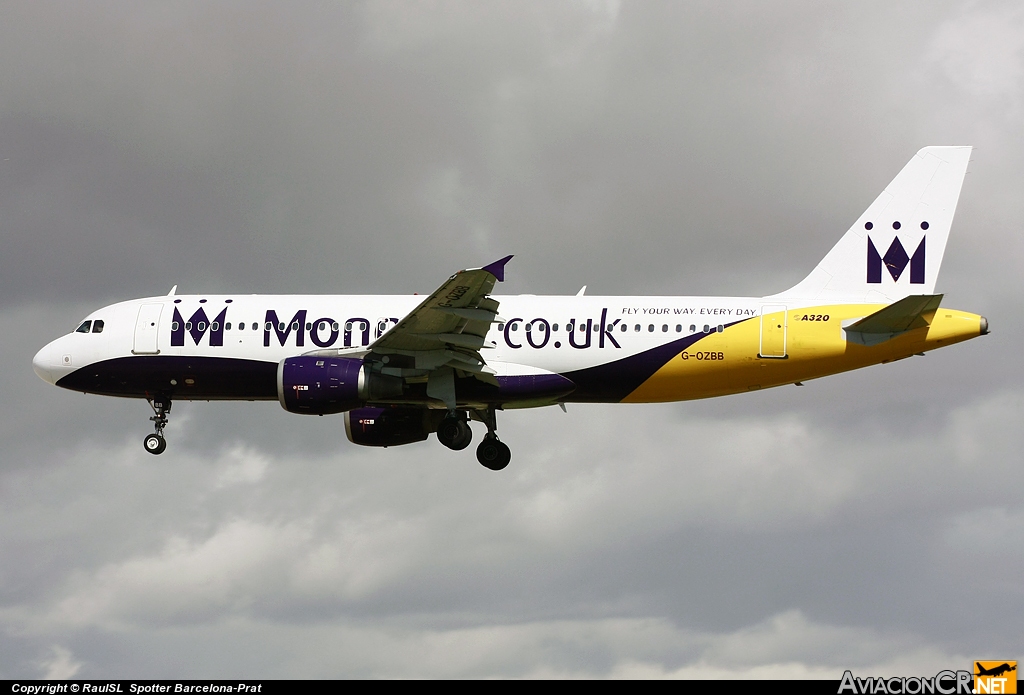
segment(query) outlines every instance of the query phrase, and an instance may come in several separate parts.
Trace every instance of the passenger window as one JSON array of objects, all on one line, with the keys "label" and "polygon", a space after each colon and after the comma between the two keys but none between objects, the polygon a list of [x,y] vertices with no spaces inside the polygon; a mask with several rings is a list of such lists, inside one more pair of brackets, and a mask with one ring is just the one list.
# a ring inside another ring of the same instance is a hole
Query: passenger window
[{"label": "passenger window", "polygon": [[640,332],[641,328],[640,324],[636,324],[635,327],[635,332]]},{"label": "passenger window", "polygon": [[626,332],[627,330],[627,326],[624,324],[622,324],[620,330],[620,332]]},{"label": "passenger window", "polygon": [[676,327],[676,332],[678,333],[682,332],[682,325],[677,324]]},{"label": "passenger window", "polygon": [[662,329],[663,332],[668,332],[669,327],[668,326],[667,324],[663,324]]},{"label": "passenger window", "polygon": [[101,333],[104,328],[104,320],[96,320],[93,322],[92,333]]},{"label": "passenger window", "polygon": [[[252,330],[258,330],[258,323],[254,322],[252,325]],[[268,329],[266,330],[269,330],[269,326],[270,324],[268,322]]]},{"label": "passenger window", "polygon": [[552,331],[557,333],[559,324],[558,323],[554,323],[552,327]]},{"label": "passenger window", "polygon": [[231,322],[226,322],[225,325],[225,330],[231,330],[231,326],[232,326]]},{"label": "passenger window", "polygon": [[724,331],[724,325],[720,325],[717,327],[717,331],[720,333]]},{"label": "passenger window", "polygon": [[654,324],[649,324],[648,331],[650,332],[654,332],[655,328]]},{"label": "passenger window", "polygon": [[92,321],[84,321],[76,330],[76,332],[81,333],[89,333]]},{"label": "passenger window", "polygon": [[689,327],[690,334],[696,332],[696,327],[693,323]]}]

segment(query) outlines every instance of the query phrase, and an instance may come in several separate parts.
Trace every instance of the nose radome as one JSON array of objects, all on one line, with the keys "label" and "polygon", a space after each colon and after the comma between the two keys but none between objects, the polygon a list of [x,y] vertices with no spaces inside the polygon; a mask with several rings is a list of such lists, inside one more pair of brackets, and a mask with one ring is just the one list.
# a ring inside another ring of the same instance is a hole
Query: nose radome
[{"label": "nose radome", "polygon": [[54,383],[49,370],[49,354],[51,351],[49,344],[38,351],[33,358],[32,363],[34,372],[42,379],[50,384]]}]

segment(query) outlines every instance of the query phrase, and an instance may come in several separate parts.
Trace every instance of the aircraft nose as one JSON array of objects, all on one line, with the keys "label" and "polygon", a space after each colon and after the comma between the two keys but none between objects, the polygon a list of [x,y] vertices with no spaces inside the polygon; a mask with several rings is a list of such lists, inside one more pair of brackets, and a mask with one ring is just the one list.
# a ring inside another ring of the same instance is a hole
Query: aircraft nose
[{"label": "aircraft nose", "polygon": [[55,383],[51,370],[54,365],[52,359],[53,347],[52,343],[47,345],[37,352],[32,361],[33,369],[38,376],[45,381],[52,384]]}]

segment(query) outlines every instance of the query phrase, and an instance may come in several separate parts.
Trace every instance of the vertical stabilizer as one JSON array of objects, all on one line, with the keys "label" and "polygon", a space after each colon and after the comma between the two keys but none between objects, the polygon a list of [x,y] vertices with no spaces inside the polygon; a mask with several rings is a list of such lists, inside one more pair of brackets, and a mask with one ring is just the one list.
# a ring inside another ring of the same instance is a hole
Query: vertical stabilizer
[{"label": "vertical stabilizer", "polygon": [[933,294],[948,236],[972,149],[968,146],[929,146],[917,153],[807,277],[794,287],[773,297],[834,302],[890,303],[910,295]]}]

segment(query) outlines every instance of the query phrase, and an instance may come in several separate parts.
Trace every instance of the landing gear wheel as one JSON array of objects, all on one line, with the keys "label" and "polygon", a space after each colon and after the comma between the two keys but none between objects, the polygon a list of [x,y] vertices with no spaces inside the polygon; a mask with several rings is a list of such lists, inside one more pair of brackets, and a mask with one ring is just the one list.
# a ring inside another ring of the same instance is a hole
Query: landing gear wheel
[{"label": "landing gear wheel", "polygon": [[467,422],[457,417],[446,417],[439,426],[437,432],[438,440],[445,446],[453,450],[463,450],[472,442],[472,431]]},{"label": "landing gear wheel", "polygon": [[163,436],[154,433],[146,436],[144,440],[144,446],[147,452],[156,455],[161,454],[166,448],[166,441]]},{"label": "landing gear wheel", "polygon": [[147,400],[154,412],[154,416],[150,418],[154,425],[154,433],[147,436],[144,440],[144,447],[147,452],[156,455],[161,454],[166,448],[166,441],[163,436],[163,431],[166,426],[168,421],[167,414],[171,408],[171,402],[169,398],[158,396],[151,398],[147,394]]},{"label": "landing gear wheel", "polygon": [[477,449],[477,457],[479,462],[485,467],[491,470],[502,470],[509,464],[511,457],[511,453],[509,447],[492,435],[486,436]]}]

